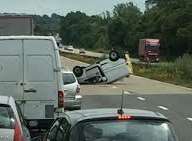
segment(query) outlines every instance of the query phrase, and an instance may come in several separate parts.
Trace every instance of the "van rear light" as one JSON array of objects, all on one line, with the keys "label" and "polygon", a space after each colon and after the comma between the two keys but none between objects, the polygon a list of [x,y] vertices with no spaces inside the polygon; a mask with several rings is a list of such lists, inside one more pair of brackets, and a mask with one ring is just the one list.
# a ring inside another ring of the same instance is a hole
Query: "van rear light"
[{"label": "van rear light", "polygon": [[22,130],[19,126],[18,122],[16,120],[15,124],[14,133],[14,141],[24,141],[24,138],[22,134]]},{"label": "van rear light", "polygon": [[62,91],[58,91],[58,106],[59,108],[63,108],[64,106],[64,92]]}]

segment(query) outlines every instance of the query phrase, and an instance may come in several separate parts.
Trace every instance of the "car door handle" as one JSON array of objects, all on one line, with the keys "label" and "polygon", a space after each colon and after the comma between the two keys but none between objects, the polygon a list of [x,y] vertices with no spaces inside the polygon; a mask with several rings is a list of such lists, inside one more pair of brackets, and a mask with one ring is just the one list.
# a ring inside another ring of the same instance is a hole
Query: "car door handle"
[{"label": "car door handle", "polygon": [[25,93],[36,93],[38,91],[32,88],[30,89],[24,90]]}]

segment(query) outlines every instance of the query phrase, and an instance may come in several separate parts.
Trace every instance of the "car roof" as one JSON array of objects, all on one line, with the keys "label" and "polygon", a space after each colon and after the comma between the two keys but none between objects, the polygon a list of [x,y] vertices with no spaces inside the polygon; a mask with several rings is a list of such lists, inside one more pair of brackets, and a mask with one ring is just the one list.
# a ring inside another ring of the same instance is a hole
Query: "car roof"
[{"label": "car roof", "polygon": [[[82,110],[70,111],[63,113],[64,114],[59,116],[62,117],[63,115],[67,116],[70,120],[72,125],[73,125],[84,120],[89,120],[94,119],[116,117],[119,115],[117,112],[118,109],[112,108],[106,108],[102,109],[96,109]],[[147,111],[147,110],[129,109],[123,109],[124,114],[137,118],[141,119],[150,119],[163,120],[168,121],[168,119],[163,115],[157,112]]]},{"label": "car roof", "polygon": [[13,99],[11,96],[0,96],[0,104],[10,105],[10,100]]},{"label": "car roof", "polygon": [[34,39],[45,40],[52,40],[55,38],[52,36],[0,36],[0,40],[15,40],[19,39],[17,40],[21,39],[19,40],[26,39],[32,39],[36,40]]}]

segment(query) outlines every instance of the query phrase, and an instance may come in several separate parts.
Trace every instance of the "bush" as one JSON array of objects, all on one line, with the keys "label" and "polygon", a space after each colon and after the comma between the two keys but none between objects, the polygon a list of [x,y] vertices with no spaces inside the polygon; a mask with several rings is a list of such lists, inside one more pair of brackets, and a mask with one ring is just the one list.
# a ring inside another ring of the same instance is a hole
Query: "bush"
[{"label": "bush", "polygon": [[184,54],[183,57],[179,57],[175,62],[175,66],[177,78],[178,77],[181,79],[191,80],[192,82],[192,55],[186,54]]}]

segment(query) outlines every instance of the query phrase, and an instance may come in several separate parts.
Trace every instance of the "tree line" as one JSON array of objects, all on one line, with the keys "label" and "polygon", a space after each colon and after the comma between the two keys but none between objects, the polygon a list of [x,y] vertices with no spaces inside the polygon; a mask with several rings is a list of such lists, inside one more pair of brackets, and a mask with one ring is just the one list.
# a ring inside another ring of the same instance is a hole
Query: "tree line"
[{"label": "tree line", "polygon": [[60,16],[53,13],[51,17],[45,16],[35,16],[34,19],[36,26],[35,30],[36,34],[46,35],[46,34],[59,32],[62,39],[63,44],[69,44],[75,47],[88,49],[92,50],[103,51],[108,50],[112,48],[116,48],[117,50],[128,51],[133,56],[137,56],[138,44],[139,39],[144,38],[157,38],[161,40],[161,46],[160,50],[163,57],[169,58],[175,58],[186,53],[192,54],[192,0],[146,0],[146,8],[145,12],[141,12],[140,9],[130,2],[128,3],[124,3],[114,6],[113,12],[111,13],[107,11],[99,15],[89,16],[79,11],[75,12],[71,12],[64,16]]}]

